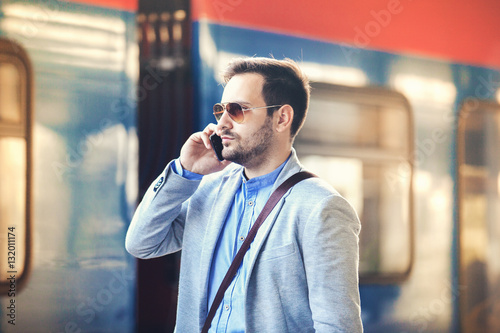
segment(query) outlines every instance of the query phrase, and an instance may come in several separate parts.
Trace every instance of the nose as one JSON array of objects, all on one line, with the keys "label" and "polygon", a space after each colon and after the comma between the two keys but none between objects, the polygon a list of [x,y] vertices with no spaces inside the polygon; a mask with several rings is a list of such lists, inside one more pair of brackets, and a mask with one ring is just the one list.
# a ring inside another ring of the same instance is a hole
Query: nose
[{"label": "nose", "polygon": [[224,112],[218,122],[217,125],[216,129],[219,134],[223,129],[228,129],[232,128],[232,120],[229,115],[227,111],[224,111]]}]

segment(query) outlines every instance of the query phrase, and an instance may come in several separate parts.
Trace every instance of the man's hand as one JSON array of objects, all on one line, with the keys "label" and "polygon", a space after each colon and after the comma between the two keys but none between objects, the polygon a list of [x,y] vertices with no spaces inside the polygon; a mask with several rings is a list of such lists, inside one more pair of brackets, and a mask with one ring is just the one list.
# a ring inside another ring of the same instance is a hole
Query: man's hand
[{"label": "man's hand", "polygon": [[180,155],[180,161],[183,168],[194,173],[205,175],[222,170],[232,162],[229,161],[219,161],[216,156],[212,148],[209,138],[211,134],[215,132],[216,128],[216,124],[209,124],[203,131],[192,134],[182,147]]}]

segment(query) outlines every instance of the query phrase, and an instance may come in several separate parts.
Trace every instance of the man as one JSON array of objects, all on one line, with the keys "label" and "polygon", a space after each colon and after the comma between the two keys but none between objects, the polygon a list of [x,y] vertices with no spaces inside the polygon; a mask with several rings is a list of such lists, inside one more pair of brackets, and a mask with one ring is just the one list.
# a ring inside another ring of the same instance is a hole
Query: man
[{"label": "man", "polygon": [[[181,150],[180,158],[170,163],[148,190],[136,212],[127,234],[126,249],[138,258],[151,258],[182,250],[176,331],[180,333],[200,332],[221,282],[235,255],[273,190],[292,175],[302,170],[291,143],[305,120],[309,102],[309,82],[293,61],[262,58],[235,59],[224,73],[225,86],[221,103],[213,107],[218,122],[191,136]],[[362,332],[358,283],[358,237],[361,224],[351,206],[333,189],[319,178],[310,178],[299,183],[287,192],[260,228],[228,289],[211,323],[210,332]],[[222,137],[224,161],[220,162],[211,148],[209,137],[213,132]]]}]

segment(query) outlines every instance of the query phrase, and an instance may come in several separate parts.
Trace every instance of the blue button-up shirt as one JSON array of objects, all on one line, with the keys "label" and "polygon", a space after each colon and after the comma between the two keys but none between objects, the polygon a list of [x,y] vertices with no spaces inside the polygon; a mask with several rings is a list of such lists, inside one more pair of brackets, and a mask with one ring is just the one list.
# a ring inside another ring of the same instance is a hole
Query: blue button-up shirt
[{"label": "blue button-up shirt", "polygon": [[[254,222],[262,210],[270,195],[274,184],[286,161],[269,174],[247,180],[242,170],[241,175],[241,185],[237,191],[232,205],[227,215],[214,252],[209,276],[208,293],[208,310],[212,304],[219,287],[234,257],[241,246]],[[236,275],[226,291],[223,299],[215,315],[209,332],[217,333],[226,332],[245,332],[245,296],[246,284],[252,259],[255,254],[251,245]],[[201,177],[186,170],[182,170],[178,159],[173,171],[187,178],[194,179]]]}]

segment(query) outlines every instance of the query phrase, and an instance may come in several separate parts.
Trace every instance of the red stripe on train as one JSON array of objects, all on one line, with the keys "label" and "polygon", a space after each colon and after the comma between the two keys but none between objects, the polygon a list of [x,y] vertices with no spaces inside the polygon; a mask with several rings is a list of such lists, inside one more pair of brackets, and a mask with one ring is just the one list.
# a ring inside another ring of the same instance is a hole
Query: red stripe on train
[{"label": "red stripe on train", "polygon": [[333,41],[363,48],[435,57],[448,60],[496,67],[500,67],[500,1],[494,0],[471,1],[467,0],[377,0],[356,1],[336,0],[309,0],[192,0],[192,15],[194,20],[208,19],[219,23]]}]

